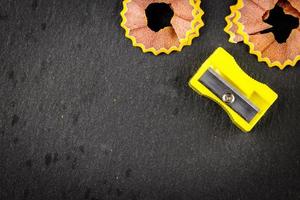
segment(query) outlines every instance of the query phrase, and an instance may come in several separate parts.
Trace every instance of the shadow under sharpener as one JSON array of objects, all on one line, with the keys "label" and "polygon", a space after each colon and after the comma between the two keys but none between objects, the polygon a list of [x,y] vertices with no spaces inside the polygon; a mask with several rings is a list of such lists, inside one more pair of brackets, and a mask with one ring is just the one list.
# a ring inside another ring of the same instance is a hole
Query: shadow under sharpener
[{"label": "shadow under sharpener", "polygon": [[207,97],[219,104],[227,113],[235,125],[245,132],[250,132],[278,97],[276,93],[266,85],[253,79],[242,70],[230,54],[222,48],[218,48],[203,64],[189,82],[190,87],[199,94]]}]

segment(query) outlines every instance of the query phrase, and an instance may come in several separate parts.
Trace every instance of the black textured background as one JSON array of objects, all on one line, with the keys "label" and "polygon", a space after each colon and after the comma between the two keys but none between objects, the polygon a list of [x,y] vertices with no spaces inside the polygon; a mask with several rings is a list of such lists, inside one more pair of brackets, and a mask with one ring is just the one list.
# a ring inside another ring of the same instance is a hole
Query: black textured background
[{"label": "black textured background", "polygon": [[[300,114],[300,66],[282,71],[268,68],[264,63],[258,63],[256,57],[247,53],[248,48],[242,44],[229,44],[228,35],[222,31],[225,25],[224,17],[229,14],[229,7],[235,1],[203,0],[202,7],[205,11],[204,21],[206,25],[201,30],[201,36],[194,41],[192,46],[186,48],[180,53],[156,57],[150,54],[143,54],[140,50],[131,46],[131,42],[124,37],[124,32],[119,25],[120,21],[121,1],[116,0],[0,0],[0,187],[0,200],[15,199],[88,199],[93,200],[114,199],[151,200],[161,199],[170,200],[192,199],[211,200],[252,200],[256,199],[289,200],[300,199],[300,130],[299,126]],[[223,46],[234,56],[243,69],[256,79],[266,83],[280,95],[279,99],[250,135],[244,134],[232,124],[220,107],[208,100],[199,96],[187,87],[187,81],[202,63],[218,46]]]}]

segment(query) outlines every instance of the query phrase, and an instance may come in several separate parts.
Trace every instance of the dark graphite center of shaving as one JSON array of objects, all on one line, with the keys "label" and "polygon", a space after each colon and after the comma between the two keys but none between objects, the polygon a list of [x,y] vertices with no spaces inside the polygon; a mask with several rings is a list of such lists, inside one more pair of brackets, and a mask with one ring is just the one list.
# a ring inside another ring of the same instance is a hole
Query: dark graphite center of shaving
[{"label": "dark graphite center of shaving", "polygon": [[260,33],[267,33],[271,32],[274,34],[275,38],[278,43],[282,43],[286,42],[292,31],[294,29],[298,28],[299,24],[299,19],[291,15],[285,14],[283,10],[284,9],[277,5],[270,12],[269,17],[265,20],[263,21],[273,26],[272,28],[263,31]]},{"label": "dark graphite center of shaving", "polygon": [[148,27],[153,31],[157,32],[162,29],[166,27],[171,26],[171,20],[174,15],[174,11],[172,9],[169,4],[163,3],[152,3],[146,8],[145,12],[147,17],[148,23]]}]

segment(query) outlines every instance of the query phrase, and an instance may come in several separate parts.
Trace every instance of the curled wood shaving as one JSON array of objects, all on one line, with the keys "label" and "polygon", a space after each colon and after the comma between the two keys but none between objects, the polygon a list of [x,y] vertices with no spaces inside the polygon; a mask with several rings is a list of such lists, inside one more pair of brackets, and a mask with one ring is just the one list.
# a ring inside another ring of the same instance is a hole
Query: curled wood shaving
[{"label": "curled wood shaving", "polygon": [[[168,54],[170,49],[177,50],[181,50],[183,43],[182,41],[184,40],[186,44],[184,45],[189,45],[194,37],[197,37],[199,34],[199,28],[204,25],[200,17],[204,14],[200,8],[200,1],[197,0],[199,4],[198,9],[190,3],[196,0],[126,0],[124,4],[126,9],[120,14],[124,16],[123,17],[122,27],[128,32],[126,36],[133,40],[133,43],[142,48],[144,52],[149,50],[151,52],[158,54],[163,52]],[[164,3],[169,4],[174,13],[174,15],[171,20],[171,26],[162,29],[156,32],[152,30],[148,27],[148,20],[145,11],[151,3]]]},{"label": "curled wood shaving", "polygon": [[[300,27],[293,29],[286,42],[282,43],[277,42],[273,33],[269,32],[265,33],[263,32],[273,27],[271,25],[264,22],[269,16],[271,10],[277,5],[281,7],[285,14],[292,15],[300,20],[300,0],[239,0],[235,8],[231,14],[226,20],[229,25],[225,29],[226,32],[230,33],[231,37],[230,42],[236,42],[243,41],[250,46],[250,53],[257,54],[259,61],[265,61],[271,67],[276,66],[283,70],[288,65],[294,66],[300,58]],[[239,2],[242,6],[238,6]]]}]

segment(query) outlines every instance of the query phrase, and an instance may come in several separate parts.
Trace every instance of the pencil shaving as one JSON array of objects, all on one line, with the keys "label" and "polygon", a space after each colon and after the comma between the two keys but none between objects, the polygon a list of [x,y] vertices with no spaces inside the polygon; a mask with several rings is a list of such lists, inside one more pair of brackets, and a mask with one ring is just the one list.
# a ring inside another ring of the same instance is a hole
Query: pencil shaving
[{"label": "pencil shaving", "polygon": [[287,65],[294,66],[300,59],[300,30],[299,26],[291,31],[291,32],[285,42],[278,42],[271,30],[275,27],[265,22],[270,16],[271,10],[275,8],[276,5],[280,7],[286,15],[292,16],[300,20],[300,1],[296,0],[268,0],[264,1],[256,0],[239,0],[237,4],[231,7],[231,14],[226,17],[227,25],[224,30],[230,35],[229,41],[235,43],[241,41],[241,40],[250,47],[250,53],[256,55],[259,61],[263,61],[267,63],[270,68],[276,66],[283,70]]},{"label": "pencil shaving", "polygon": [[[140,47],[145,52],[151,52],[156,55],[163,53],[169,54],[174,51],[181,51],[183,47],[191,44],[193,39],[199,36],[199,30],[204,24],[201,18],[203,14],[203,12],[200,7],[200,0],[130,0],[125,0],[123,3],[123,9],[121,13],[122,19],[123,19],[121,25],[126,31],[126,37],[132,40],[133,46]],[[156,3],[161,3],[167,5],[172,9],[173,15],[170,21],[170,25],[162,28],[156,31],[149,26],[149,20],[147,17],[146,11],[149,6]]]}]

